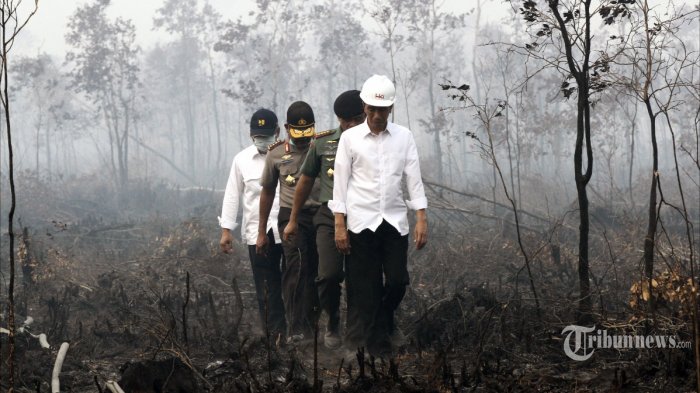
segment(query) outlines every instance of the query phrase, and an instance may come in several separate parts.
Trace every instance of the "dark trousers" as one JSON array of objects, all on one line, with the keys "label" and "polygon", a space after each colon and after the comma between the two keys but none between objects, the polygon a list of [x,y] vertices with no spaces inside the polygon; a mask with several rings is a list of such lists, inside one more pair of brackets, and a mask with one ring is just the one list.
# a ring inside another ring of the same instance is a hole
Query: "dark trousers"
[{"label": "dark trousers", "polygon": [[345,256],[337,250],[335,243],[334,216],[328,207],[325,202],[318,210],[314,217],[314,222],[316,230],[316,240],[319,258],[318,273],[316,280],[320,309],[328,314],[328,323],[327,330],[335,333],[339,333],[340,327],[340,312],[339,312],[341,292],[341,283],[343,280],[343,271]]},{"label": "dark trousers", "polygon": [[[307,337],[313,337],[314,323],[317,317],[318,299],[315,281],[318,269],[318,256],[316,244],[316,235],[314,226],[312,222],[316,209],[304,209],[299,214],[297,235],[288,241],[283,241],[282,245],[285,257],[286,265],[282,274],[283,297],[285,304],[289,335],[303,334]],[[278,223],[281,234],[289,221],[291,209],[287,208],[279,208]]]},{"label": "dark trousers", "polygon": [[267,327],[267,331],[273,337],[279,334],[286,335],[286,327],[284,307],[282,299],[281,278],[281,264],[284,265],[284,260],[282,248],[280,244],[275,244],[273,232],[269,230],[268,237],[270,246],[267,255],[257,255],[255,245],[248,245],[248,249],[249,253],[255,286],[260,320],[263,327]]},{"label": "dark trousers", "polygon": [[404,236],[384,220],[374,233],[369,228],[357,234],[350,232],[351,257],[346,263],[348,311],[346,343],[350,348],[365,346],[371,353],[380,354],[390,350],[389,336],[394,331],[394,314],[404,296],[409,280],[407,265],[408,235]]}]

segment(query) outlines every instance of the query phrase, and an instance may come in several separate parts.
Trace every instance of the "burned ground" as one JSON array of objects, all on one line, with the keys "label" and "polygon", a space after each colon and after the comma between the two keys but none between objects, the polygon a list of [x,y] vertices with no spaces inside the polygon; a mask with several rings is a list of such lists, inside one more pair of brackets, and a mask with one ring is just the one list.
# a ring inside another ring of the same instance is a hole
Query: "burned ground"
[{"label": "burned ground", "polygon": [[[216,223],[221,195],[209,190],[181,190],[169,185],[134,185],[129,198],[112,196],[99,182],[85,187],[85,178],[51,191],[40,180],[24,177],[20,190],[33,197],[20,199],[22,227],[26,229],[16,250],[21,265],[17,296],[18,321],[30,315],[35,321],[17,336],[18,392],[48,391],[57,349],[63,341],[71,344],[60,377],[62,391],[97,392],[110,380],[118,381],[127,392],[183,392],[314,391],[314,373],[318,380],[316,388],[338,392],[507,391],[693,391],[693,360],[692,347],[669,350],[599,350],[586,362],[571,361],[563,352],[563,327],[576,323],[576,214],[549,216],[537,211],[523,216],[523,239],[531,258],[533,278],[539,304],[537,309],[510,215],[489,204],[445,191],[430,197],[430,242],[425,250],[410,253],[411,285],[399,311],[400,324],[409,341],[392,359],[377,359],[328,351],[318,344],[318,367],[314,367],[313,341],[290,347],[277,342],[257,326],[253,284],[245,248],[239,245],[231,257],[218,253],[219,230]],[[690,341],[692,327],[683,300],[683,277],[673,267],[686,254],[671,221],[667,224],[669,243],[660,240],[658,285],[650,291],[635,283],[641,278],[640,254],[643,220],[621,210],[603,212],[595,224],[591,247],[596,326],[624,334],[664,334]],[[645,299],[656,298],[660,308],[654,316],[646,314]],[[30,334],[45,333],[52,349],[44,349]],[[7,361],[6,335],[2,336],[3,363]],[[676,296],[663,292],[666,284]]]}]

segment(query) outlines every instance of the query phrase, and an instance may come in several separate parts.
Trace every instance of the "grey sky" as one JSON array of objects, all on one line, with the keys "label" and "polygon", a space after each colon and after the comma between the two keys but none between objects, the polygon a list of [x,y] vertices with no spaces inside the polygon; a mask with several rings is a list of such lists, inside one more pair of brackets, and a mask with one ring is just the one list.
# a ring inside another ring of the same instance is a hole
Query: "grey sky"
[{"label": "grey sky", "polygon": [[[65,39],[65,33],[68,20],[78,5],[86,4],[89,0],[39,0],[39,10],[17,41],[14,52],[26,55],[34,55],[40,52],[45,52],[62,57],[66,50]],[[142,47],[147,48],[154,43],[166,37],[165,33],[152,30],[152,21],[156,10],[163,4],[164,0],[112,0],[109,11],[111,17],[119,16],[132,20],[137,30],[137,40]],[[245,15],[255,7],[255,0],[207,0],[227,19],[233,19]],[[483,8],[482,17],[482,27],[488,22],[496,22],[503,18],[512,16],[512,11],[509,5],[502,0],[480,0]],[[444,0],[442,4],[445,10],[449,10],[453,12],[467,12],[476,6],[478,0]],[[651,0],[651,6],[663,4],[665,0]],[[30,0],[24,0],[23,6],[28,8],[34,2]],[[682,0],[678,3],[688,6],[693,3],[688,0]]]},{"label": "grey sky", "polygon": [[[68,20],[78,6],[89,2],[86,0],[39,0],[39,10],[30,22],[17,43],[15,50],[27,55],[43,52],[60,55],[66,51],[65,34]],[[156,11],[165,0],[113,0],[108,10],[111,17],[119,16],[133,21],[137,30],[137,38],[142,46],[147,47],[166,35],[162,32],[154,31],[152,21]],[[255,0],[208,0],[226,18],[233,18],[246,13],[255,5]],[[25,4],[30,2],[25,0]]]},{"label": "grey sky", "polygon": [[[78,5],[87,4],[88,0],[39,0],[39,10],[18,40],[14,50],[18,53],[26,55],[34,55],[41,52],[62,56],[66,49],[65,40],[65,33],[68,20]],[[108,10],[111,17],[119,16],[132,20],[137,30],[137,40],[145,48],[165,37],[165,33],[152,30],[152,22],[155,12],[165,0],[113,0]],[[245,15],[255,7],[255,0],[208,0],[226,19],[233,19]],[[444,5],[445,9],[463,12],[472,7],[476,0],[445,0]],[[489,4],[489,8],[503,8],[499,0],[483,1]],[[28,0],[24,0],[25,5],[34,4]],[[505,14],[505,10],[501,10],[500,14]]]}]

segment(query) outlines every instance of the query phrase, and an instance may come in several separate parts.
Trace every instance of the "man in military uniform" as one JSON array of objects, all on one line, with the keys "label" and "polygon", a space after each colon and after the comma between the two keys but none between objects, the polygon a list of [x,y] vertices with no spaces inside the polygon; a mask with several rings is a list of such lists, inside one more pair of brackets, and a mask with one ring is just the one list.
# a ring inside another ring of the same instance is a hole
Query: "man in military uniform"
[{"label": "man in military uniform", "polygon": [[[363,122],[365,118],[359,90],[350,90],[339,95],[334,104],[334,111],[340,124],[338,128],[317,134],[316,141],[309,151],[301,170],[302,176],[296,188],[291,216],[282,236],[285,241],[298,232],[297,216],[307,200],[317,177],[320,181],[320,198],[321,206],[314,217],[319,258],[318,276],[316,282],[321,310],[327,312],[328,322],[323,344],[330,349],[337,349],[341,345],[339,308],[341,292],[340,284],[343,279],[343,271],[344,255],[336,249],[334,233],[334,215],[328,208],[328,202],[333,196],[334,162],[339,139],[342,132]],[[355,320],[351,303],[352,299],[348,299],[348,321]],[[352,329],[353,323],[348,322],[349,334],[353,334]]]},{"label": "man in military uniform", "polygon": [[[260,202],[260,217],[257,244],[257,253],[266,253],[268,241],[265,230],[278,182],[280,186],[280,208],[278,218],[279,231],[283,231],[290,218],[295,190],[301,174],[301,167],[315,134],[314,115],[311,107],[303,101],[298,101],[291,104],[287,112],[287,121],[285,127],[289,136],[287,140],[270,145],[260,183],[262,187]],[[288,343],[312,337],[318,302],[314,280],[317,274],[318,264],[315,229],[312,220],[320,204],[318,200],[319,186],[314,186],[308,199],[302,206],[297,219],[299,228],[297,236],[287,241],[282,242],[286,263],[282,278],[283,296],[286,311],[288,328]]]}]

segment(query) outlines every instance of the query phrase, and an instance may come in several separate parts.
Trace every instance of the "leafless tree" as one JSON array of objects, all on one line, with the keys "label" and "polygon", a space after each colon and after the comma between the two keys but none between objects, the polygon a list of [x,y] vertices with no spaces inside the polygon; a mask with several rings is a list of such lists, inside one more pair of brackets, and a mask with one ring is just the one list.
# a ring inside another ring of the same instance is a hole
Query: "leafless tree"
[{"label": "leafless tree", "polygon": [[469,136],[476,140],[483,157],[493,166],[498,176],[499,183],[504,194],[509,203],[509,207],[513,214],[518,244],[520,251],[523,256],[525,269],[526,269],[538,316],[541,312],[539,298],[532,273],[530,253],[526,250],[521,232],[521,227],[519,211],[513,195],[515,191],[512,187],[510,192],[495,150],[494,126],[499,122],[504,121],[504,114],[508,106],[507,102],[501,99],[488,100],[484,103],[479,103],[469,94],[470,86],[465,84],[458,86],[450,84],[441,84],[442,89],[452,92],[450,97],[457,102],[462,104],[464,109],[474,112],[474,116],[484,131],[484,140],[475,133],[468,133]]},{"label": "leafless tree", "polygon": [[39,0],[35,0],[32,8],[28,10],[22,6],[22,0],[3,0],[0,6],[0,27],[2,35],[2,48],[0,52],[0,83],[2,90],[0,97],[4,113],[8,148],[9,176],[11,199],[11,206],[9,212],[8,230],[9,234],[9,267],[10,273],[8,289],[8,328],[9,332],[8,347],[9,385],[11,390],[14,389],[15,379],[15,308],[14,297],[15,275],[15,259],[14,244],[15,234],[13,228],[13,223],[16,206],[16,194],[15,190],[11,120],[8,72],[8,56],[18,35],[38,9]]},{"label": "leafless tree", "polygon": [[517,9],[528,24],[533,41],[524,45],[525,53],[560,72],[564,78],[560,88],[566,98],[575,95],[577,104],[575,145],[574,150],[574,175],[578,198],[579,214],[578,273],[580,291],[579,298],[579,321],[585,323],[591,319],[592,303],[590,292],[589,252],[589,201],[587,187],[593,173],[593,147],[591,141],[591,115],[593,96],[607,86],[605,75],[609,69],[609,62],[617,54],[609,52],[605,43],[594,48],[594,37],[592,30],[594,23],[613,24],[620,18],[629,16],[629,1],[601,0],[551,0],[545,1],[526,0],[517,2]]}]

